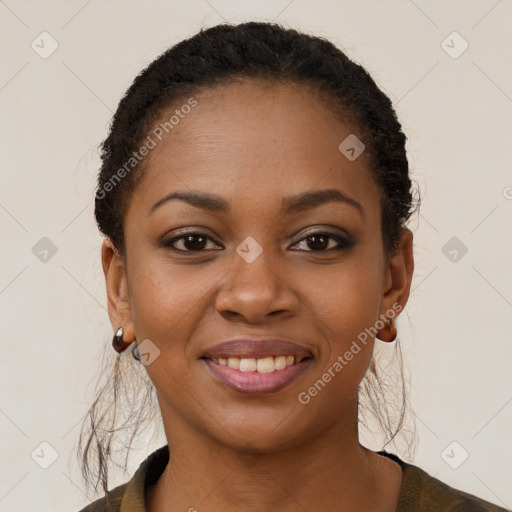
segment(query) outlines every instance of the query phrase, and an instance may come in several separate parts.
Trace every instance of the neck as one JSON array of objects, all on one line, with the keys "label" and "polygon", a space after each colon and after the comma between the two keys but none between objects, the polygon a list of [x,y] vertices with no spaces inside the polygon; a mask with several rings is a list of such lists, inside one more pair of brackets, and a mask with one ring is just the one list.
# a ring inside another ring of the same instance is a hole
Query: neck
[{"label": "neck", "polygon": [[302,510],[330,510],[334,512],[366,510],[395,511],[401,484],[401,469],[397,464],[361,446],[358,441],[357,422],[336,425],[324,432],[289,448],[270,453],[257,452],[253,447],[250,451],[226,447],[188,427],[178,428],[179,418],[172,418],[172,432],[166,428],[170,454],[169,462],[158,482],[147,491],[146,501],[149,512],[164,510],[171,512],[185,510],[206,512],[219,510],[232,511],[243,509],[248,511],[277,510],[284,512]]}]

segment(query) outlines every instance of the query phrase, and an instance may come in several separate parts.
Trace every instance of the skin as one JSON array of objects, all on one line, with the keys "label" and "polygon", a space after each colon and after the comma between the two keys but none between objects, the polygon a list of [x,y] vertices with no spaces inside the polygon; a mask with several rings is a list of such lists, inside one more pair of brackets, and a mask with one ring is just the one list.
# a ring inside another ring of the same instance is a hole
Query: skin
[{"label": "skin", "polygon": [[[371,361],[373,339],[306,406],[298,402],[298,393],[305,391],[349,348],[353,340],[395,304],[406,306],[413,272],[412,233],[403,228],[398,251],[386,258],[381,233],[380,191],[371,174],[366,153],[350,162],[337,147],[352,132],[362,139],[359,129],[334,116],[331,106],[305,86],[267,83],[255,80],[230,83],[193,95],[199,103],[147,157],[143,176],[131,198],[125,217],[126,252],[120,255],[106,238],[101,249],[112,329],[124,328],[124,341],[151,339],[161,353],[146,369],[156,389],[171,458],[160,480],[146,491],[147,509],[152,512],[196,509],[201,512],[241,510],[320,511],[395,511],[402,482],[402,471],[396,463],[359,445],[357,426],[357,389]],[[207,348],[245,334],[264,337],[271,335],[294,339],[310,348],[315,358],[307,371],[283,390],[261,397],[249,397],[231,390],[214,380],[199,359]],[[336,189],[356,200],[361,208],[333,201],[286,216],[281,210],[282,198],[322,189]],[[151,206],[171,191],[208,191],[229,201],[230,213],[210,212],[178,200],[165,203],[150,214]],[[178,227],[201,232],[213,239],[194,253],[183,239],[174,243],[175,251],[158,243],[179,235]],[[313,232],[352,236],[355,246],[336,251],[337,241],[331,238],[320,251],[307,237]],[[248,264],[235,250],[250,235],[264,250],[254,262]],[[390,336],[385,327],[377,335],[385,342]],[[168,119],[175,105],[161,118]]]}]

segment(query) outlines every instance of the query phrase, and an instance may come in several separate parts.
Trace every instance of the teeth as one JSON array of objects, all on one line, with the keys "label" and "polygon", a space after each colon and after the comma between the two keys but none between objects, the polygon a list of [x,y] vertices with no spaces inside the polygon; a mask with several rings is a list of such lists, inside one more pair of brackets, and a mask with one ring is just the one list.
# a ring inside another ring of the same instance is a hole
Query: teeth
[{"label": "teeth", "polygon": [[256,359],[240,359],[239,367],[240,371],[247,372],[252,372],[256,370],[257,368],[257,364]]},{"label": "teeth", "polygon": [[274,357],[274,362],[275,370],[279,370],[284,369],[287,365],[287,358],[284,356],[280,356],[275,358]]},{"label": "teeth", "polygon": [[240,364],[241,360],[238,358],[228,358],[227,362],[227,366],[231,368],[238,369],[240,369]]},{"label": "teeth", "polygon": [[267,373],[272,372],[275,370],[275,366],[274,359],[273,357],[265,357],[267,358],[258,359],[256,362],[256,370],[261,373]]},{"label": "teeth", "polygon": [[215,363],[245,372],[252,372],[256,371],[260,373],[269,373],[277,370],[281,370],[288,366],[292,366],[295,362],[295,356],[278,356],[276,357],[267,357],[258,359],[252,358],[237,358],[233,357],[227,358],[211,359]]}]

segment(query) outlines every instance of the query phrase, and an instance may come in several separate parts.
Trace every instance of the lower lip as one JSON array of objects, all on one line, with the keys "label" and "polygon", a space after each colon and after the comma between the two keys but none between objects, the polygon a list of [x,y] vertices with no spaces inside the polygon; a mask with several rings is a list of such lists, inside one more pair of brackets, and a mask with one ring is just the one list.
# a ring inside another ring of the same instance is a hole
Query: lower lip
[{"label": "lower lip", "polygon": [[243,394],[255,396],[259,396],[279,391],[297,379],[309,366],[312,361],[311,357],[281,370],[265,373],[255,372],[243,372],[239,370],[215,363],[209,359],[202,360],[216,379],[231,389]]}]

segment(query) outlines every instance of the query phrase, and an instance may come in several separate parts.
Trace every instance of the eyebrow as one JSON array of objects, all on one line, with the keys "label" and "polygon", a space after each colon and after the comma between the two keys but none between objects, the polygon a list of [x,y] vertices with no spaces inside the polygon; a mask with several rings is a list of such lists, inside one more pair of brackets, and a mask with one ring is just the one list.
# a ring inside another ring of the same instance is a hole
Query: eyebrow
[{"label": "eyebrow", "polygon": [[[338,202],[350,205],[354,207],[363,215],[363,209],[359,202],[336,189],[327,189],[311,191],[282,199],[282,209],[285,214],[290,214],[317,207],[329,202]],[[154,204],[151,208],[149,214],[151,214],[158,208],[164,204],[174,200],[178,200],[199,208],[212,212],[227,213],[230,211],[230,204],[223,198],[213,194],[195,191],[183,192],[170,192]]]}]

